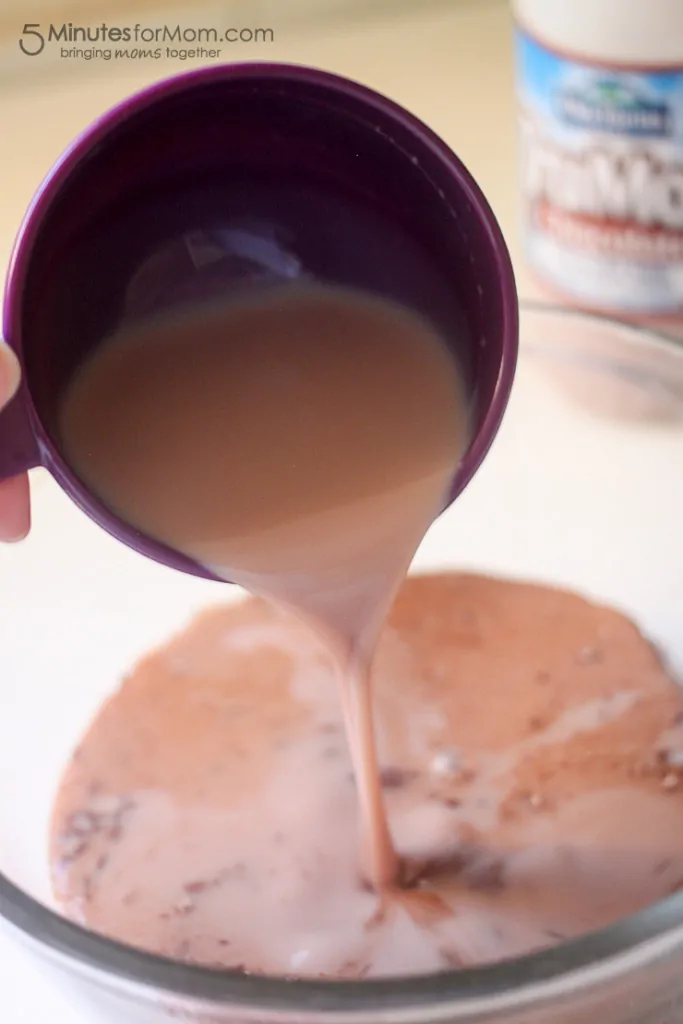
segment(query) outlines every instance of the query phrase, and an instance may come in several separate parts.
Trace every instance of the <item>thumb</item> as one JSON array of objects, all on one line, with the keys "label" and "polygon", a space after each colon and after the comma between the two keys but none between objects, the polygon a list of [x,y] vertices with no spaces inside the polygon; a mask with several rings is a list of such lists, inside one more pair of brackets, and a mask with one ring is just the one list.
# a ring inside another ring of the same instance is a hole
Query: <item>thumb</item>
[{"label": "thumb", "polygon": [[8,402],[14,395],[19,385],[20,379],[20,367],[15,353],[0,339],[0,408]]}]

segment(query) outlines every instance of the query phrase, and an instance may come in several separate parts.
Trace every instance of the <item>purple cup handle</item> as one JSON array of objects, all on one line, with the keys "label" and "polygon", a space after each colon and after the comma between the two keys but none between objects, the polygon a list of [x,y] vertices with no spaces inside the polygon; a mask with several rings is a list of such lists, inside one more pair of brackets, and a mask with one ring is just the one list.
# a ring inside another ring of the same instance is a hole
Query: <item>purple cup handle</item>
[{"label": "purple cup handle", "polygon": [[0,480],[12,477],[41,464],[41,458],[35,434],[30,421],[26,391],[23,384],[16,395],[5,408],[0,411]]}]

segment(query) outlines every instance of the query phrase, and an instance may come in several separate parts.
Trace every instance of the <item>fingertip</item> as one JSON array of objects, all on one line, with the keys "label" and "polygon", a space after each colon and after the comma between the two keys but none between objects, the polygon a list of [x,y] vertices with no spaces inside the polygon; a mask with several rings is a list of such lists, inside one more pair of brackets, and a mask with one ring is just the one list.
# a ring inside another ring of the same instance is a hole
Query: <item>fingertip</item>
[{"label": "fingertip", "polygon": [[29,482],[27,473],[0,482],[0,543],[16,543],[24,540],[30,531],[31,523]]},{"label": "fingertip", "polygon": [[0,406],[9,401],[15,394],[20,382],[21,372],[19,362],[14,352],[5,342],[0,340]]}]

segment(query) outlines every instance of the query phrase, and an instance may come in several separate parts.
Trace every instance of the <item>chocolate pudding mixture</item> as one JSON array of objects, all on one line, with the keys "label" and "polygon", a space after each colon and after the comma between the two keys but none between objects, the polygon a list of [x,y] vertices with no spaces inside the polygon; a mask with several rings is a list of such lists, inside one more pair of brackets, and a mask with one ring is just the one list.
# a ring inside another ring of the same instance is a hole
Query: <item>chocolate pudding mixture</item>
[{"label": "chocolate pudding mixture", "polygon": [[581,935],[652,903],[683,884],[683,704],[654,651],[624,616],[565,592],[509,581],[454,575],[409,578],[402,586],[380,639],[373,679],[380,776],[397,853],[414,873],[403,885],[377,895],[359,880],[356,826],[357,795],[329,650],[298,620],[257,598],[208,611],[168,644],[144,659],[102,709],[68,767],[55,810],[51,857],[56,896],[69,916],[115,938],[177,959],[271,974],[352,978],[422,973],[510,958]]},{"label": "chocolate pudding mixture", "polygon": [[375,889],[395,883],[400,871],[389,831],[378,777],[368,673],[381,626],[421,538],[446,499],[447,489],[469,439],[467,396],[458,368],[441,337],[421,318],[389,302],[339,288],[301,284],[253,292],[251,297],[193,308],[121,331],[96,350],[75,377],[63,405],[60,427],[66,454],[80,475],[125,521],[193,558],[213,572],[298,613],[321,636],[337,664],[349,747],[358,784],[362,839],[362,870]]}]

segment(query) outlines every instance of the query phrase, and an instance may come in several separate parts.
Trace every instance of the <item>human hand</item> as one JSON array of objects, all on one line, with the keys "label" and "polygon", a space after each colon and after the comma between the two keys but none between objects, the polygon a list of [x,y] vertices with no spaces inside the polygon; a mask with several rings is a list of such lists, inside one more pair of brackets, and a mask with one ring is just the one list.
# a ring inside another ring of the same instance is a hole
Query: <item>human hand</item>
[{"label": "human hand", "polygon": [[[14,542],[23,539],[30,529],[30,512],[28,475],[25,473],[10,479],[0,481],[0,542]],[[15,394],[20,380],[20,371],[19,364],[13,352],[4,342],[0,341],[0,410],[4,407]]]}]

